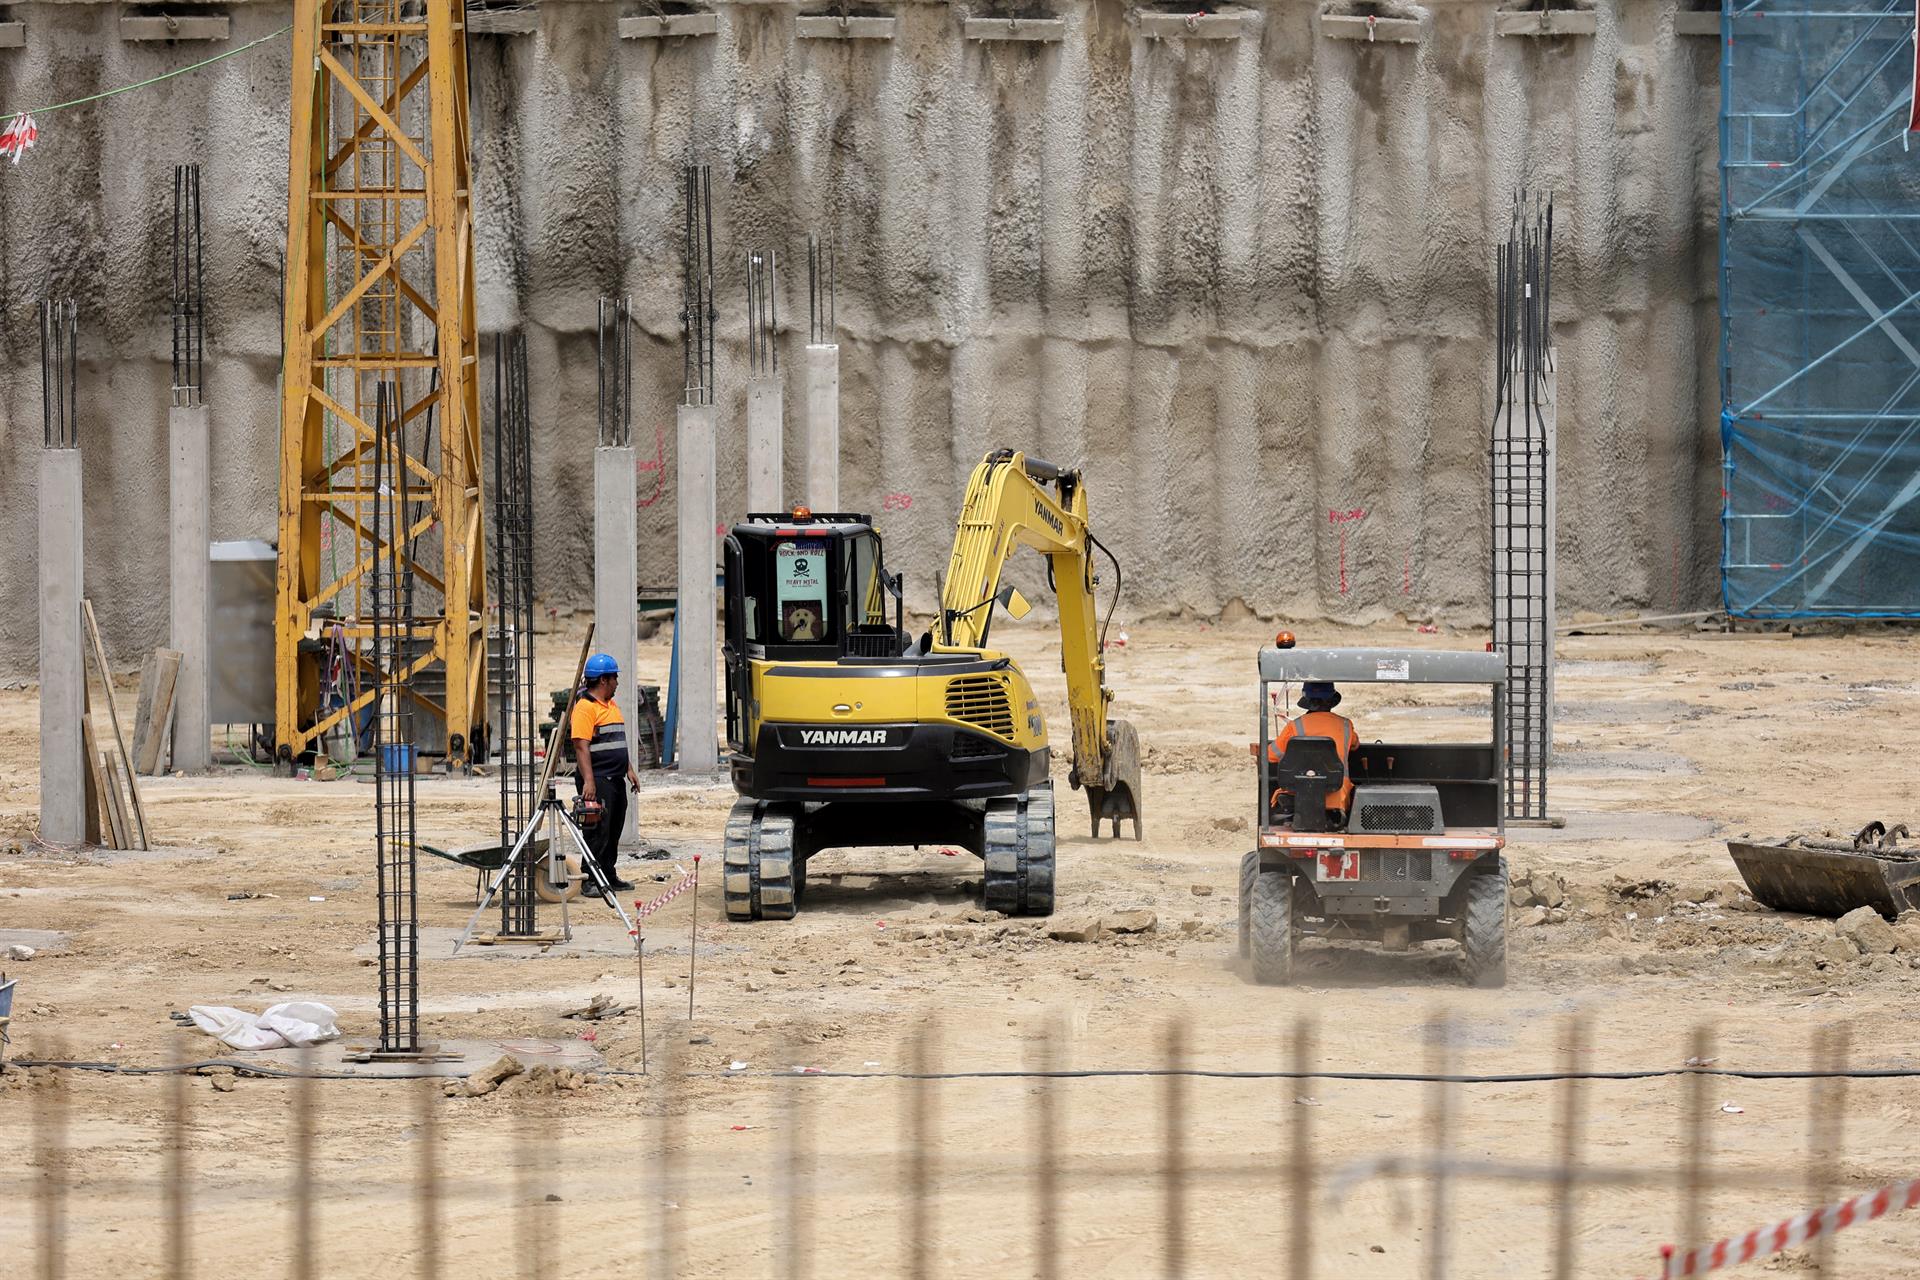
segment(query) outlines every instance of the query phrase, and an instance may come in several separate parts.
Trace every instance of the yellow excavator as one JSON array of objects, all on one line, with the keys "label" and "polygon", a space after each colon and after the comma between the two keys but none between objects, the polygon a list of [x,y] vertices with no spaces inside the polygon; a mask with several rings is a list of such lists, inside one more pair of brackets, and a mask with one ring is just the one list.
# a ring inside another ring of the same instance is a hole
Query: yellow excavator
[{"label": "yellow excavator", "polygon": [[723,853],[725,905],[730,919],[791,919],[804,898],[808,858],[826,848],[940,844],[964,847],[984,860],[983,906],[1010,914],[1049,915],[1055,897],[1054,808],[1045,720],[1027,678],[1009,657],[987,646],[996,609],[1018,620],[1031,608],[1017,590],[1000,582],[1004,566],[1019,545],[1045,555],[1057,599],[1073,739],[1072,785],[1088,792],[1094,836],[1106,820],[1116,838],[1125,819],[1141,837],[1138,738],[1128,721],[1110,719],[1093,556],[1096,550],[1120,567],[1088,530],[1086,493],[1080,473],[1005,449],[988,454],[970,477],[934,626],[916,639],[905,629],[901,577],[886,572],[882,537],[865,514],[752,514],[724,540],[726,717],[732,779],[740,797],[728,819]]}]

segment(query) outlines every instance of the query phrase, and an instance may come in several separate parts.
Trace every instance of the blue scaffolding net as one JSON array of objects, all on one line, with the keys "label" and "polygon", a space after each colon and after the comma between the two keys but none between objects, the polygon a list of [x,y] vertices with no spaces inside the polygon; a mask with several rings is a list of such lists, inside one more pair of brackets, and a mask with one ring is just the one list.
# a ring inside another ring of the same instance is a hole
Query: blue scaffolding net
[{"label": "blue scaffolding net", "polygon": [[1907,133],[1915,89],[1915,0],[1725,0],[1722,49],[1721,178],[1722,441],[1724,462],[1723,591],[1728,612],[1746,618],[1920,616],[1920,235],[1920,136]]}]

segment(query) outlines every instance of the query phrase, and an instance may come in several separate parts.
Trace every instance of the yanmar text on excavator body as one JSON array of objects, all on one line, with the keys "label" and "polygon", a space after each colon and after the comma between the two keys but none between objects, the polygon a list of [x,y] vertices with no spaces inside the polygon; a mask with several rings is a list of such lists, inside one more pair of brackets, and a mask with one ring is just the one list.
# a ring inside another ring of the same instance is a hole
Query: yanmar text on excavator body
[{"label": "yanmar text on excavator body", "polygon": [[1087,529],[1087,498],[1078,472],[1005,450],[986,455],[969,480],[935,626],[916,639],[905,627],[900,579],[885,570],[882,537],[864,514],[757,514],[732,529],[725,542],[725,630],[726,716],[732,778],[740,797],[729,818],[724,849],[726,907],[733,919],[791,918],[805,893],[807,859],[827,848],[939,844],[963,847],[984,859],[983,903],[1008,914],[1049,914],[1054,900],[1054,815],[1047,723],[1026,676],[1008,656],[987,647],[994,611],[1024,617],[1028,603],[1000,580],[1005,563],[1021,544],[1045,555],[1057,596],[1073,743],[1072,785],[1088,790],[1094,835],[1103,821],[1140,824],[1138,743],[1130,723],[1110,718],[1092,552],[1105,551]]}]

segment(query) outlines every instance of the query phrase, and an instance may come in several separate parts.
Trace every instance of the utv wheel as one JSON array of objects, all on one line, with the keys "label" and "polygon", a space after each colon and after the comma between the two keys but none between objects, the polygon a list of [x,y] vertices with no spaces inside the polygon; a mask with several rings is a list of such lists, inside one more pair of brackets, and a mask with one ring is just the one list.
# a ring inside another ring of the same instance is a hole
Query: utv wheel
[{"label": "utv wheel", "polygon": [[1494,871],[1473,873],[1464,888],[1464,902],[1461,915],[1461,939],[1464,975],[1471,985],[1484,988],[1504,987],[1507,974],[1506,924],[1508,911],[1508,886],[1505,865],[1502,859]]},{"label": "utv wheel", "polygon": [[1048,916],[1053,911],[1055,883],[1055,813],[1051,782],[1033,788],[1026,796],[989,800],[985,815],[985,844],[982,906],[1009,915]]},{"label": "utv wheel", "polygon": [[795,815],[786,807],[742,799],[736,803],[729,815],[723,849],[723,896],[727,915],[732,920],[793,919],[798,905],[797,876],[805,874],[794,856]]},{"label": "utv wheel", "polygon": [[1263,985],[1284,985],[1291,983],[1295,940],[1293,898],[1296,891],[1289,873],[1278,871],[1261,871],[1255,876],[1250,896],[1249,925],[1250,950],[1254,979]]},{"label": "utv wheel", "polygon": [[1243,856],[1240,864],[1237,905],[1238,922],[1237,939],[1237,954],[1242,960],[1250,955],[1250,915],[1254,882],[1259,872],[1259,855],[1257,851],[1250,851]]}]

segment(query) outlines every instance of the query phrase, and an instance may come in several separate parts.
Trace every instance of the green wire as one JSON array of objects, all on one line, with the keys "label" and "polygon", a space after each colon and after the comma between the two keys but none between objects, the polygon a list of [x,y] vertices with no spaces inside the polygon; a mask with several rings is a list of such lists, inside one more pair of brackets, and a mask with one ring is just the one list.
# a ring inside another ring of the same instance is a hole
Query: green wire
[{"label": "green wire", "polygon": [[169,71],[142,81],[118,87],[80,98],[22,112],[8,113],[8,117],[19,115],[40,115],[97,101],[195,71],[227,58],[243,53],[286,34],[291,31],[292,23],[278,30],[242,45],[188,66]]}]

